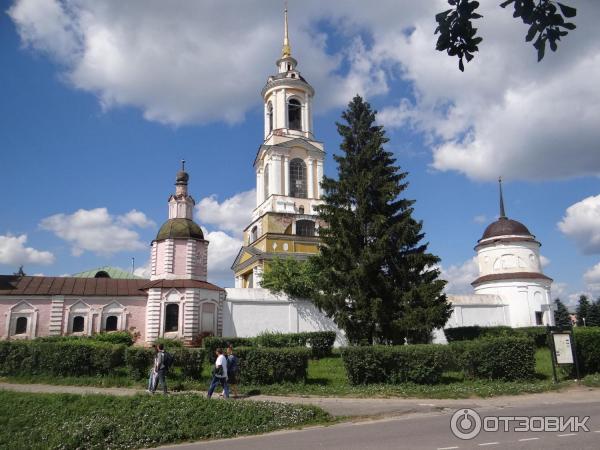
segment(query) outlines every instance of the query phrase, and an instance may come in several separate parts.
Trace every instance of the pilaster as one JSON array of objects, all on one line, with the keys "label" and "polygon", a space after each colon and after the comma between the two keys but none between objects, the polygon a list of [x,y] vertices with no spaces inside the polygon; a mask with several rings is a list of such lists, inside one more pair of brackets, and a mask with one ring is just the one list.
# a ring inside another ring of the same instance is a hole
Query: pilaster
[{"label": "pilaster", "polygon": [[162,293],[161,289],[150,289],[148,293],[148,297],[146,311],[146,323],[145,336],[144,340],[149,343],[153,342],[160,337],[161,307],[161,299]]},{"label": "pilaster", "polygon": [[57,296],[52,296],[51,301],[50,321],[49,326],[49,335],[53,336],[57,336],[62,334],[63,325],[64,307],[64,296]]}]

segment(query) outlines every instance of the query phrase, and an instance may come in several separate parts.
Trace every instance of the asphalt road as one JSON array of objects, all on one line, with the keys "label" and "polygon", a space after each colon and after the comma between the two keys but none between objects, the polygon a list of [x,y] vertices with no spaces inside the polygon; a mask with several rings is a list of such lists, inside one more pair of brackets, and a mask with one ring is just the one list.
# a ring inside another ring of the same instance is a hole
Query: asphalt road
[{"label": "asphalt road", "polygon": [[509,431],[488,432],[482,431],[472,440],[461,440],[454,436],[450,429],[450,421],[454,411],[449,409],[437,412],[411,414],[399,417],[373,421],[348,422],[326,427],[314,427],[301,430],[277,432],[265,435],[164,447],[169,449],[186,450],[226,450],[242,449],[247,450],[283,449],[288,450],[323,449],[342,449],[347,450],[424,449],[445,450],[482,448],[511,449],[600,449],[600,400],[569,403],[567,398],[564,404],[553,404],[537,403],[506,407],[491,407],[475,409],[482,417],[495,416],[567,416],[590,417],[586,424],[590,432],[518,432],[513,429]]}]

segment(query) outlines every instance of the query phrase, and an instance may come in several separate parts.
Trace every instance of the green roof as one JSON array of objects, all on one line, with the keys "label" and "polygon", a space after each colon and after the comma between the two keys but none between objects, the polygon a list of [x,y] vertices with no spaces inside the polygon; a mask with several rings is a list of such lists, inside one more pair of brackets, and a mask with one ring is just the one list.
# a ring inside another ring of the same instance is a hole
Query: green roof
[{"label": "green roof", "polygon": [[203,233],[199,225],[189,219],[183,218],[173,218],[175,219],[170,219],[162,225],[157,235],[156,240],[161,240],[177,238],[187,238],[204,239]]},{"label": "green roof", "polygon": [[[105,272],[109,278],[116,279],[142,279],[142,277],[135,276],[131,273],[126,271],[119,268],[108,266],[101,267],[78,273],[72,275],[72,277],[83,278],[94,278],[107,277],[100,272]],[[97,275],[100,273],[100,276]]]}]

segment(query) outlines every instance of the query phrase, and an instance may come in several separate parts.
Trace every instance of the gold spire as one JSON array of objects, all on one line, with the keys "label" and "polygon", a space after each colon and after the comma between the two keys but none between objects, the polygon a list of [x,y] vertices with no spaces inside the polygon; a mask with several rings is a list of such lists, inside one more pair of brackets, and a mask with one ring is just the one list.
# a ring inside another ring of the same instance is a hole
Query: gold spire
[{"label": "gold spire", "polygon": [[284,38],[282,52],[282,58],[291,57],[291,48],[289,44],[288,27],[287,8],[287,4],[284,11]]}]

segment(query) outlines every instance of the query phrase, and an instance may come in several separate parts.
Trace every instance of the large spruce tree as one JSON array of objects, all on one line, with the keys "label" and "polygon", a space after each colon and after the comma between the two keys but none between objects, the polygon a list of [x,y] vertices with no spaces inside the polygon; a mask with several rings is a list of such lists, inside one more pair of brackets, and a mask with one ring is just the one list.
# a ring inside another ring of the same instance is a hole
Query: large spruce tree
[{"label": "large spruce tree", "polygon": [[355,96],[342,116],[345,123],[336,123],[343,140],[340,147],[343,154],[334,158],[338,165],[338,179],[324,178],[322,183],[324,204],[318,208],[320,216],[329,226],[319,229],[323,244],[320,255],[315,258],[315,263],[321,272],[319,292],[314,302],[343,329],[351,343],[404,343],[406,338],[410,343],[427,342],[434,328],[443,327],[450,315],[451,309],[443,292],[445,281],[439,279],[440,271],[436,268],[439,258],[427,252],[427,244],[423,242],[422,224],[412,217],[414,201],[400,197],[408,185],[406,181],[407,173],[401,171],[391,153],[383,149],[383,145],[388,142],[383,127],[375,124],[375,111],[359,96]]},{"label": "large spruce tree", "polygon": [[555,323],[557,327],[566,328],[571,327],[572,325],[570,314],[566,307],[559,298],[556,298],[555,301],[556,308],[554,312]]},{"label": "large spruce tree", "polygon": [[585,326],[588,318],[589,309],[590,307],[590,303],[586,295],[580,295],[578,305],[576,309],[577,325],[580,326]]}]

